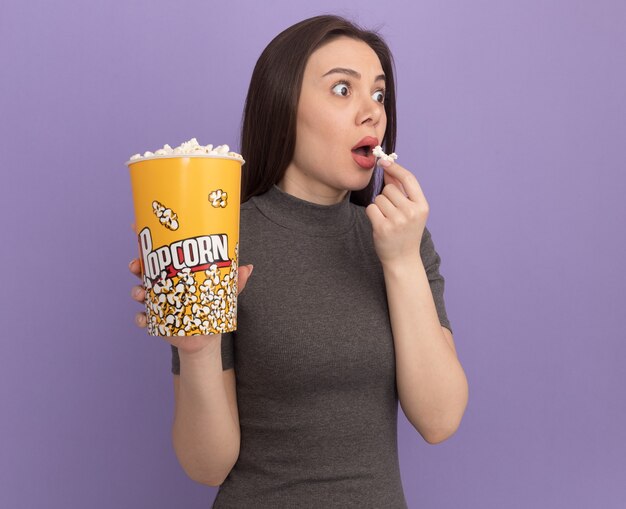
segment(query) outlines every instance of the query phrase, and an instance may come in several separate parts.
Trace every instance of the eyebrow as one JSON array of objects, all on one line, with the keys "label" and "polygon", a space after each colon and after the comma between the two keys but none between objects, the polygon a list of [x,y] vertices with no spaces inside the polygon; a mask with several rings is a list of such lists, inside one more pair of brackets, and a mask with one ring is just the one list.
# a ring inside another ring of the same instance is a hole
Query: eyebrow
[{"label": "eyebrow", "polygon": [[[335,73],[346,74],[355,78],[360,79],[362,77],[360,73],[352,69],[346,68],[337,67],[332,69],[325,73],[322,77]],[[385,74],[381,74],[376,77],[374,81],[385,81]]]}]

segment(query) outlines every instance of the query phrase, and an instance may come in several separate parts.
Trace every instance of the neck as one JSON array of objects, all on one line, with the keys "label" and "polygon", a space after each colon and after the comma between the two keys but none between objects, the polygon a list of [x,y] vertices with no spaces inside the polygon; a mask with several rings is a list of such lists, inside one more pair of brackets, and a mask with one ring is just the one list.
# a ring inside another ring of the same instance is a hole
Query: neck
[{"label": "neck", "polygon": [[282,179],[276,185],[279,189],[288,194],[309,202],[321,205],[334,205],[343,201],[348,193],[348,191],[331,188],[322,184],[314,185],[303,183],[289,177],[286,172]]}]

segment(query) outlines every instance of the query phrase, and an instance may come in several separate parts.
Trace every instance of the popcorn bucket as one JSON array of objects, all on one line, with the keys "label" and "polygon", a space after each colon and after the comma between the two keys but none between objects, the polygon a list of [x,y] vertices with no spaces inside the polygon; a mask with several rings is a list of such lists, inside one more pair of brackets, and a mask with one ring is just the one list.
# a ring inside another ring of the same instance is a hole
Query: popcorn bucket
[{"label": "popcorn bucket", "polygon": [[237,298],[241,173],[242,160],[228,155],[181,155],[162,157],[158,156],[127,162],[131,178],[143,281],[146,291],[147,332],[154,336],[185,336],[226,333],[237,329]]}]

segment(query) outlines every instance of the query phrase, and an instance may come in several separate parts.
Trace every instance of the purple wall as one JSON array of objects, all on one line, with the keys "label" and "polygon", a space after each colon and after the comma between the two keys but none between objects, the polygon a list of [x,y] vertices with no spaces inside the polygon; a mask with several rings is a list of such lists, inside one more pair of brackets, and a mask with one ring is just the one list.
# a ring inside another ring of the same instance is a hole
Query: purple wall
[{"label": "purple wall", "polygon": [[178,463],[171,445],[173,394],[169,346],[133,326],[133,314],[141,308],[129,296],[134,279],[125,266],[136,253],[129,175],[124,163],[131,154],[197,137],[201,143],[228,143],[238,150],[238,127],[251,70],[263,47],[282,29],[305,17],[330,11],[347,15],[371,28],[379,24],[396,57],[399,100],[398,154],[417,177],[431,206],[428,225],[443,261],[447,304],[460,358],[470,382],[470,401],[460,430],[440,446],[428,446],[400,414],[399,445],[405,491],[410,508],[622,508],[626,502],[625,338],[623,317],[625,304],[626,134],[626,8],[624,2],[518,1],[398,2],[392,10],[377,2],[320,1],[310,8],[290,1],[180,2],[7,1],[0,16],[0,160],[3,221],[2,280],[3,366],[0,387],[0,508],[207,508],[217,490],[188,480]]}]

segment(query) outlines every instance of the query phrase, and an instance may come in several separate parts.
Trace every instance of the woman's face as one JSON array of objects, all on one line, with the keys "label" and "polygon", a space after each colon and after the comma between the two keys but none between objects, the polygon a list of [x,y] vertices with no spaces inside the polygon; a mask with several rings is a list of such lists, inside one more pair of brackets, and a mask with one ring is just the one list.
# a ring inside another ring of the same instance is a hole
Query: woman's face
[{"label": "woman's face", "polygon": [[[296,147],[293,158],[278,186],[285,191],[304,200],[327,205],[340,202],[349,190],[359,190],[365,188],[371,179],[376,161],[370,150],[375,146],[382,143],[387,121],[384,107],[385,87],[384,75],[380,61],[375,52],[364,42],[346,37],[340,37],[318,48],[310,57],[305,68],[297,113]],[[361,144],[369,146],[355,150]]]}]

